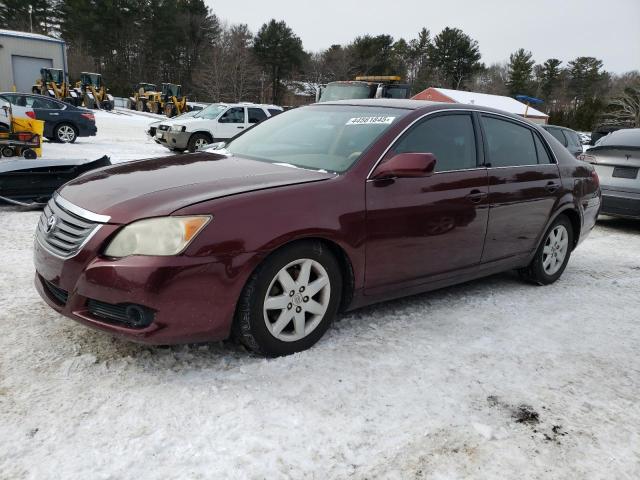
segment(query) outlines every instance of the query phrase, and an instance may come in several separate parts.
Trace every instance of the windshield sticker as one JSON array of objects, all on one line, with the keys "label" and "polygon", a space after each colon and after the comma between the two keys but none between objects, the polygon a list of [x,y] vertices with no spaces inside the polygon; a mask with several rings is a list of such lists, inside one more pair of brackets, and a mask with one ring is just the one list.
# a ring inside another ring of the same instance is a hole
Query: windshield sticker
[{"label": "windshield sticker", "polygon": [[360,125],[383,124],[392,124],[396,117],[390,116],[373,116],[371,117],[358,117],[352,118],[347,121],[346,125]]}]

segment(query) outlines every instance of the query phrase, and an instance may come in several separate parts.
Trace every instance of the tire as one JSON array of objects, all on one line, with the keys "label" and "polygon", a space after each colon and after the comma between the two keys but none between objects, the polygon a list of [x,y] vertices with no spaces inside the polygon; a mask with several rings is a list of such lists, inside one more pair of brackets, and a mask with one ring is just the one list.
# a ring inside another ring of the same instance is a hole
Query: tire
[{"label": "tire", "polygon": [[558,280],[564,271],[568,263],[573,245],[573,227],[569,219],[564,215],[560,215],[548,229],[532,261],[526,268],[519,270],[521,277],[527,281],[541,285],[548,285],[553,283]]},{"label": "tire", "polygon": [[56,142],[63,143],[73,143],[76,141],[78,134],[77,129],[72,125],[68,123],[61,123],[54,128],[54,138]]},{"label": "tire", "polygon": [[200,147],[213,142],[212,138],[208,134],[202,133],[194,133],[190,138],[188,142],[187,149],[192,153],[196,151]]},{"label": "tire", "polygon": [[[271,357],[287,355],[310,348],[322,337],[336,316],[341,298],[343,281],[339,264],[331,252],[319,242],[299,242],[283,248],[269,256],[252,274],[244,288],[239,299],[233,326],[233,336],[251,350],[260,355]],[[311,272],[303,278],[299,278],[305,270]],[[267,308],[268,303],[274,308]],[[305,291],[311,295],[305,295]]]}]

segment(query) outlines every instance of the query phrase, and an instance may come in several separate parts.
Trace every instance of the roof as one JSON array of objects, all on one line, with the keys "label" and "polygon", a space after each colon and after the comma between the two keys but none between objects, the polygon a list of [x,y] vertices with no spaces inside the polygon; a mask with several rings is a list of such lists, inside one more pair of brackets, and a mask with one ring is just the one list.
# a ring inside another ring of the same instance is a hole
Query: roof
[{"label": "roof", "polygon": [[0,29],[0,36],[5,36],[23,38],[35,40],[51,42],[63,44],[65,43],[64,40],[44,35],[18,31]]},{"label": "roof", "polygon": [[448,105],[448,104],[437,102],[421,100],[401,99],[350,99],[346,100],[341,100],[322,102],[315,105],[342,105],[365,106],[379,107],[400,108],[413,110],[425,107],[431,105]]},{"label": "roof", "polygon": [[430,87],[434,90],[458,103],[482,106],[493,108],[522,116],[524,116],[526,111],[527,116],[534,117],[548,118],[548,115],[532,107],[527,108],[526,105],[511,97],[503,96],[474,92],[447,89],[436,87]]}]

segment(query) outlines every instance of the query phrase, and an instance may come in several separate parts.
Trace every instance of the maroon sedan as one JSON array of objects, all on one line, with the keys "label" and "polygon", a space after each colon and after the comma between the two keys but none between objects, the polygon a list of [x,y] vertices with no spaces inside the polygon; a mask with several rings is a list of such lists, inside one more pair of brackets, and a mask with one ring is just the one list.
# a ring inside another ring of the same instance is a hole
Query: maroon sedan
[{"label": "maroon sedan", "polygon": [[573,250],[593,227],[601,205],[598,178],[591,165],[577,160],[547,132],[518,117],[482,107],[403,100],[364,100],[317,104],[280,114],[235,138],[231,143],[199,153],[122,164],[89,173],[63,186],[47,206],[38,225],[34,252],[37,290],[52,308],[85,325],[139,342],[161,344],[221,340],[233,335],[254,351],[269,356],[287,354],[309,348],[319,340],[339,311],[438,288],[517,268],[525,279],[544,286],[559,279]]}]

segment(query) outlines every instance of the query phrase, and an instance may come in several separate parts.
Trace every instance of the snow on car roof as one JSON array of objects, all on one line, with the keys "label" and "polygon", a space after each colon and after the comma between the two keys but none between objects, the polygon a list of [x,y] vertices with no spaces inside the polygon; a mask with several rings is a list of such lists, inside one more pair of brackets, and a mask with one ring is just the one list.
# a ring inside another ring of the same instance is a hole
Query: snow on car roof
[{"label": "snow on car roof", "polygon": [[522,116],[524,116],[526,110],[527,116],[536,117],[548,117],[546,114],[532,107],[527,108],[525,104],[510,97],[481,93],[440,88],[435,86],[433,89],[459,103],[493,108]]},{"label": "snow on car roof", "polygon": [[0,36],[4,36],[19,37],[46,41],[50,42],[65,43],[63,40],[48,36],[44,35],[27,32],[0,29]]},{"label": "snow on car roof", "polygon": [[597,146],[617,146],[640,147],[640,128],[633,129],[621,129],[610,133],[597,142]]}]

